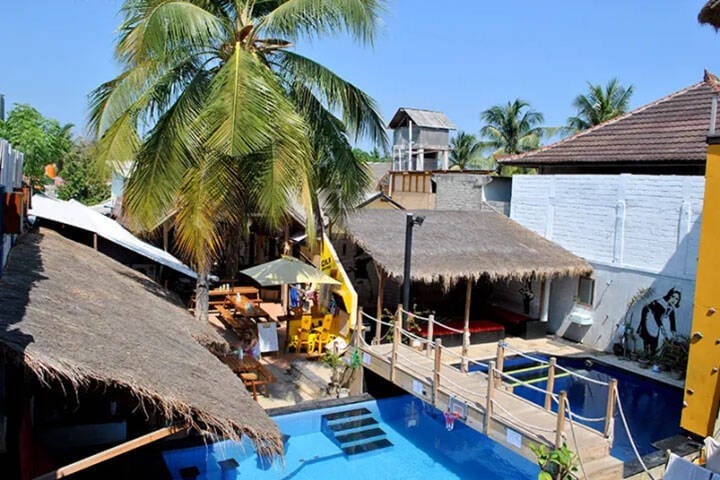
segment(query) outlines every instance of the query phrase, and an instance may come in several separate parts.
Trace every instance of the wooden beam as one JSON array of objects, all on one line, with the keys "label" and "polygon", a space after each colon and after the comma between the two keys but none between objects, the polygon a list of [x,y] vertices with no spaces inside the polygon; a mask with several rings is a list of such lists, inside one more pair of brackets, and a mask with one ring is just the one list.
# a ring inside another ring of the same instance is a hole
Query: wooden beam
[{"label": "wooden beam", "polygon": [[383,304],[383,294],[385,286],[385,279],[386,279],[384,271],[376,266],[376,271],[378,278],[378,285],[376,313],[376,317],[377,321],[375,331],[375,343],[378,344],[380,343],[381,335],[381,325],[380,323],[382,318]]},{"label": "wooden beam", "polygon": [[467,282],[466,291],[464,325],[463,334],[462,354],[461,369],[464,373],[468,371],[468,365],[467,358],[468,354],[470,337],[469,328],[470,311],[472,288],[472,279],[468,277]]},{"label": "wooden beam", "polygon": [[98,249],[98,235],[97,233],[93,233],[93,249],[97,251]]},{"label": "wooden beam", "polygon": [[100,463],[140,447],[161,439],[188,428],[186,425],[173,425],[173,426],[162,428],[137,438],[128,441],[105,450],[37,477],[33,480],[53,480],[62,478]]}]

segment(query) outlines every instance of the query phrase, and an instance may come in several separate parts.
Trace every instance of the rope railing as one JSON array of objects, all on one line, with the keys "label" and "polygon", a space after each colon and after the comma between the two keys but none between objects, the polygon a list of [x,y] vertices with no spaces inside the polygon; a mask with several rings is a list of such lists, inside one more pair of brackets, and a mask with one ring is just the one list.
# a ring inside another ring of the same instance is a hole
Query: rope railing
[{"label": "rope railing", "polygon": [[[366,318],[372,321],[377,328],[374,343],[380,338],[379,330],[381,326],[389,327],[382,339],[392,336],[393,340],[392,352],[387,356],[390,360],[390,379],[394,382],[398,368],[413,376],[412,369],[408,370],[398,362],[399,357],[407,365],[416,363],[417,358],[406,350],[399,348],[405,338],[425,345],[426,354],[430,356],[431,348],[435,353],[435,362],[432,378],[420,381],[432,389],[432,403],[438,408],[440,382],[444,386],[452,388],[468,405],[473,404],[485,412],[484,427],[486,434],[495,408],[501,413],[499,417],[532,431],[556,432],[556,447],[565,435],[565,420],[570,421],[570,428],[576,447],[579,448],[576,438],[574,420],[588,423],[605,421],[605,436],[611,439],[614,405],[617,400],[620,415],[635,453],[647,473],[647,468],[640,458],[628,427],[619,399],[616,379],[606,382],[588,377],[568,368],[557,365],[555,358],[550,361],[531,355],[511,347],[504,341],[499,342],[497,355],[498,365],[493,361],[486,363],[472,359],[443,347],[440,338],[435,341],[402,328],[403,324],[399,320],[403,314],[418,320],[430,322],[431,325],[439,325],[452,331],[464,334],[464,330],[455,329],[436,320],[432,316],[427,318],[399,308],[394,321],[385,321],[362,312],[360,319]],[[546,399],[545,409],[550,410],[551,403],[558,405],[556,428],[539,427],[526,422],[516,417],[498,401],[494,399],[492,393],[503,381],[527,388],[544,395]],[[573,412],[566,393],[555,394],[552,389],[556,368],[572,376],[591,383],[609,387],[608,394],[608,405],[605,417],[587,417]],[[463,372],[467,372],[467,365],[473,364],[485,368],[487,373],[482,373],[487,380],[487,392],[474,391],[445,376],[440,376],[442,364],[441,357],[443,353],[459,358],[463,365]],[[503,371],[503,353],[506,349],[522,357],[549,368],[546,389],[541,388],[526,380],[522,379]],[[359,343],[372,347],[360,334]],[[578,451],[579,462],[584,474],[584,467]]]},{"label": "rope railing", "polygon": [[[575,371],[557,364],[556,363],[555,368],[566,372],[573,376],[592,383],[604,386],[609,386],[610,383],[596,379],[591,378],[581,374]],[[549,361],[527,354],[510,346],[507,342],[503,342],[502,347],[520,356],[536,362],[543,364],[548,365],[551,363]]]}]

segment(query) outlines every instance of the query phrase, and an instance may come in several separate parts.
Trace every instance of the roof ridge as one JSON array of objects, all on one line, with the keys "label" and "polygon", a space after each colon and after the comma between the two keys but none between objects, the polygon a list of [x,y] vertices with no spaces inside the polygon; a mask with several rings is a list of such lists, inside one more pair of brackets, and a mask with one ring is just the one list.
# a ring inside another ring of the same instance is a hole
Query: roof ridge
[{"label": "roof ridge", "polygon": [[576,133],[570,136],[553,143],[531,151],[517,154],[496,160],[500,163],[531,157],[591,133],[601,128],[618,122],[675,98],[703,85],[706,85],[712,88],[718,93],[720,93],[720,79],[706,70],[703,80],[677,91],[671,93],[661,98],[599,124],[587,129]]}]

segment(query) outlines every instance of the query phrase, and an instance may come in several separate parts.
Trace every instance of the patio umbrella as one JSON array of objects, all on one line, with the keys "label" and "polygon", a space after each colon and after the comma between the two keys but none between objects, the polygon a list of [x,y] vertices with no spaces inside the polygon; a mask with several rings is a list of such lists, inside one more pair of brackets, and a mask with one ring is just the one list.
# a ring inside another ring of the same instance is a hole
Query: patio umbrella
[{"label": "patio umbrella", "polygon": [[250,277],[262,286],[269,286],[296,283],[308,283],[341,285],[338,281],[314,267],[293,257],[284,256],[280,258],[257,266],[242,270],[241,273]]}]

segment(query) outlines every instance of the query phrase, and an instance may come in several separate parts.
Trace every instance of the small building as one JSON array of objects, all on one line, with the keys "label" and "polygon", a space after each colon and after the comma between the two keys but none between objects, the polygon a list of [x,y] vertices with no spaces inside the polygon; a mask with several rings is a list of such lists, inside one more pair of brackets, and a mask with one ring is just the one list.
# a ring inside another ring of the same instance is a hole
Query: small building
[{"label": "small building", "polygon": [[[503,164],[537,168],[540,175],[517,175],[513,177],[510,218],[592,263],[594,274],[577,280],[553,281],[552,291],[572,294],[553,296],[557,301],[550,306],[551,330],[604,351],[622,340],[622,332],[628,332],[629,348],[638,351],[674,333],[687,336],[690,331],[705,183],[706,137],[711,124],[712,101],[720,90],[718,78],[706,71],[702,81],[592,128],[537,150],[498,160]],[[649,317],[652,306],[669,302],[672,320],[663,328],[668,332],[660,337],[645,333],[643,326],[654,319]]]},{"label": "small building", "polygon": [[22,235],[15,246],[0,283],[0,423],[0,471],[9,478],[33,478],[78,460],[94,474],[91,478],[108,478],[106,467],[118,478],[153,477],[151,462],[97,465],[87,456],[100,452],[102,460],[112,457],[105,448],[140,438],[153,431],[159,439],[174,432],[192,431],[238,439],[247,435],[264,454],[281,456],[283,448],[279,429],[251,397],[240,379],[207,348],[226,344],[223,338],[208,325],[198,324],[171,294],[142,275],[100,253],[44,228],[38,233]]},{"label": "small building", "polygon": [[[545,334],[549,290],[544,286],[550,279],[573,278],[589,274],[592,269],[587,262],[554,243],[547,240],[490,208],[476,211],[415,211],[415,215],[424,217],[423,225],[413,228],[411,271],[411,305],[416,304],[418,308],[434,310],[447,319],[468,317],[472,320],[485,320],[501,311],[542,323],[541,334]],[[369,312],[381,312],[386,308],[393,311],[399,303],[404,264],[404,244],[407,212],[392,210],[371,210],[363,209],[349,217],[345,237],[338,240],[337,250],[357,290],[361,305]],[[572,296],[572,292],[555,292],[559,295]]]},{"label": "small building", "polygon": [[449,170],[449,141],[450,131],[455,130],[455,126],[444,113],[426,110],[405,108],[400,108],[393,117],[388,126],[393,132],[392,171],[420,171]]}]

